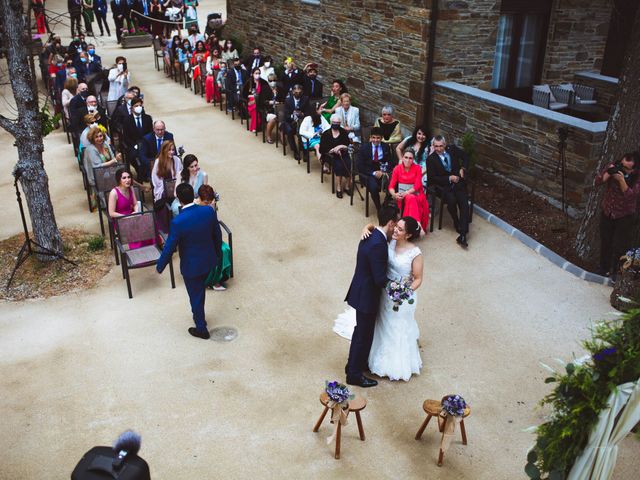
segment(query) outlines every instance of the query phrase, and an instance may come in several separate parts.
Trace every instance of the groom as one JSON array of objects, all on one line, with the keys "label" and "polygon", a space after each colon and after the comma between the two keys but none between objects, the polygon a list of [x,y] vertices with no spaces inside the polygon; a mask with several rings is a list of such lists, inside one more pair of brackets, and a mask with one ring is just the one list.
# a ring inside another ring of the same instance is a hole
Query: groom
[{"label": "groom", "polygon": [[356,326],[353,333],[346,370],[348,384],[364,387],[372,387],[377,385],[377,381],[365,377],[363,373],[367,368],[368,358],[372,343],[376,318],[379,307],[381,291],[387,283],[388,241],[392,234],[398,217],[397,209],[393,206],[384,206],[378,212],[379,225],[372,233],[368,239],[361,241],[358,248],[355,272],[348,292],[345,301],[356,310]]}]

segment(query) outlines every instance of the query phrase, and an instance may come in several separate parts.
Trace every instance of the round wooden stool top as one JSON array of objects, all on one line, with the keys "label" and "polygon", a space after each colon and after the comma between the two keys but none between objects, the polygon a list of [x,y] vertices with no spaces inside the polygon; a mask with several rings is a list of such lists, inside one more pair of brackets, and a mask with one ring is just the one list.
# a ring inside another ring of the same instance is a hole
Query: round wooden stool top
[{"label": "round wooden stool top", "polygon": [[[424,401],[423,406],[424,411],[429,415],[434,416],[438,416],[442,410],[442,401],[428,399]],[[470,408],[467,406],[464,411],[462,418],[467,418],[470,414]]]},{"label": "round wooden stool top", "polygon": [[[366,399],[359,396],[357,396],[348,402],[349,407],[349,411],[358,412],[362,410],[366,407],[367,403]],[[329,397],[327,393],[323,392],[320,396],[320,401],[322,405],[326,407],[329,401]]]}]

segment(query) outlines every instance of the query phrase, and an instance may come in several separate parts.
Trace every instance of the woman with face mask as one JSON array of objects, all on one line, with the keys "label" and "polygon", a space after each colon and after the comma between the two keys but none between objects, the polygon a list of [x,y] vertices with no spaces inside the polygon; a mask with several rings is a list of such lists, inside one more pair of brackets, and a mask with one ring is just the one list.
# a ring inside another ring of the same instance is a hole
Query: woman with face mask
[{"label": "woman with face mask", "polygon": [[119,55],[116,59],[116,65],[109,70],[108,78],[109,82],[109,91],[107,101],[117,100],[124,95],[129,87],[131,80],[131,75],[127,68],[126,58]]},{"label": "woman with face mask", "polygon": [[256,68],[252,71],[251,75],[244,85],[242,91],[242,100],[246,103],[248,112],[250,119],[250,132],[256,132],[262,125],[262,117],[271,95],[271,91],[268,82],[261,78],[260,68]]},{"label": "woman with face mask", "polygon": [[[204,41],[199,40],[195,43],[195,47],[193,51],[193,55],[191,60],[191,64],[193,68],[193,78],[194,82],[199,81],[201,73],[201,65],[206,63],[209,57],[209,53],[206,49]],[[194,89],[195,92],[195,86]]]},{"label": "woman with face mask", "polygon": [[[320,152],[322,156],[321,160],[323,164],[328,163],[331,165],[336,176],[336,194],[337,198],[343,198],[343,192],[350,196],[351,178],[350,179],[351,161],[348,151],[348,147],[351,143],[347,133],[340,125],[341,120],[338,115],[334,114],[330,118],[330,122],[331,128],[323,133],[320,140]],[[343,190],[343,184],[347,185]]]},{"label": "woman with face mask", "polygon": [[215,100],[215,102],[220,102],[220,91],[216,81],[220,67],[220,63],[221,61],[219,48],[212,48],[207,59],[206,68],[207,76],[205,82],[205,92],[206,102],[210,103]]},{"label": "woman with face mask", "polygon": [[240,58],[239,54],[237,50],[234,45],[232,40],[229,39],[224,42],[224,47],[222,53],[222,59],[228,64],[226,65],[231,65],[234,58]]},{"label": "woman with face mask", "polygon": [[260,75],[263,80],[268,81],[269,75],[274,74],[275,76],[275,70],[272,64],[272,58],[269,56],[265,56],[263,65],[260,68]]},{"label": "woman with face mask", "polygon": [[278,121],[277,114],[277,105],[283,103],[285,98],[285,92],[278,83],[275,73],[268,76],[268,84],[270,89],[268,101],[266,107],[266,119],[267,123],[266,130],[266,139],[267,143],[272,144],[273,142],[272,137],[273,129],[275,128]]}]

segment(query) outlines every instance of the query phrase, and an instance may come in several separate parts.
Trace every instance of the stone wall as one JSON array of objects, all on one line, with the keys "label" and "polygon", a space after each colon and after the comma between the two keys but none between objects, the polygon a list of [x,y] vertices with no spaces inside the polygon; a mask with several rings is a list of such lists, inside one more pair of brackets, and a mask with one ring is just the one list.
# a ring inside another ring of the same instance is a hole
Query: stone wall
[{"label": "stone wall", "polygon": [[573,81],[575,73],[584,70],[593,70],[600,71],[604,53],[612,10],[611,0],[555,0],[551,14],[542,79],[542,83],[549,83],[554,84]]},{"label": "stone wall", "polygon": [[617,78],[608,77],[600,75],[594,72],[578,72],[575,76],[574,83],[586,85],[595,88],[595,95],[598,105],[603,113],[610,115],[616,101],[619,82]]},{"label": "stone wall", "polygon": [[342,78],[363,109],[378,113],[384,104],[392,104],[396,110],[396,117],[404,124],[410,127],[421,120],[425,78],[430,10],[426,7],[431,2],[422,0],[399,0],[389,1],[367,0],[322,0],[319,5],[310,5],[300,1],[274,0],[255,1],[245,0],[233,0],[224,34],[238,37],[248,49],[258,44],[279,63],[287,56],[292,56],[300,67],[311,61],[318,63],[325,88],[325,96],[330,93],[331,78]]},{"label": "stone wall", "polygon": [[500,0],[440,1],[435,46],[434,81],[445,80],[450,80],[487,90],[491,88],[496,42],[497,29],[500,15]]},{"label": "stone wall", "polygon": [[596,164],[600,154],[607,123],[591,123],[527,104],[452,82],[438,82],[434,87],[434,124],[438,133],[444,134],[447,138],[460,139],[465,132],[470,131],[475,135],[480,167],[503,174],[512,180],[557,200],[561,200],[561,183],[556,171],[558,160],[558,128],[562,126],[570,128],[566,152],[567,178],[567,199],[570,206],[579,209],[584,208],[587,188],[591,185]]}]

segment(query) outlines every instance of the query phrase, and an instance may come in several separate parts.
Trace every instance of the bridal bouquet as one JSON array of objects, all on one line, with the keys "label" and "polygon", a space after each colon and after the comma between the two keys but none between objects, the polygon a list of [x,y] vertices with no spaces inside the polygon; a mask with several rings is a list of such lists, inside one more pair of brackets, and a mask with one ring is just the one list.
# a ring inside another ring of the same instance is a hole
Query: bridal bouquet
[{"label": "bridal bouquet", "polygon": [[390,281],[386,287],[386,293],[394,304],[393,309],[396,313],[399,309],[399,306],[406,300],[408,304],[413,304],[414,300],[412,297],[413,291],[410,287],[411,283],[412,283],[410,279],[401,279],[397,281]]},{"label": "bridal bouquet", "polygon": [[442,403],[442,410],[447,414],[457,417],[462,417],[467,407],[465,400],[461,396],[456,394],[448,396]]},{"label": "bridal bouquet", "polygon": [[355,396],[351,394],[347,386],[336,381],[330,382],[326,381],[326,385],[325,390],[330,400],[338,404],[341,404],[346,401],[354,398]]}]

